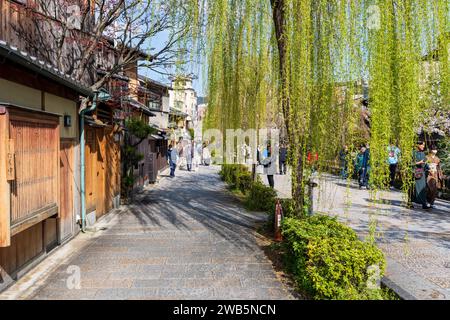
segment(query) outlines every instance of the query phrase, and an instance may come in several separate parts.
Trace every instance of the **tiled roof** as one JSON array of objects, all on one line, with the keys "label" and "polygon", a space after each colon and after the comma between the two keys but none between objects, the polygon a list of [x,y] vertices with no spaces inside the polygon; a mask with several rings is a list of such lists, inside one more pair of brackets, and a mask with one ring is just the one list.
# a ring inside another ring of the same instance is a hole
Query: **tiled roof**
[{"label": "tiled roof", "polygon": [[93,96],[94,92],[89,88],[81,84],[72,76],[64,73],[54,66],[43,61],[32,55],[13,46],[2,40],[0,40],[0,55],[21,65],[28,69],[36,72],[47,78],[55,81],[67,87],[68,87],[82,95],[87,96]]},{"label": "tiled roof", "polygon": [[151,83],[158,86],[168,89],[172,89],[171,85],[162,83],[162,82],[157,81],[150,78],[146,76],[142,75],[138,75],[139,80],[143,81],[144,82]]},{"label": "tiled roof", "polygon": [[157,115],[150,111],[148,107],[136,100],[130,97],[125,97],[124,96],[123,101],[127,103],[133,107],[139,110],[141,110],[146,114],[152,117],[154,117]]},{"label": "tiled roof", "polygon": [[181,111],[175,108],[171,107],[170,110],[170,114],[177,116],[183,117],[187,117],[189,116],[188,114]]}]

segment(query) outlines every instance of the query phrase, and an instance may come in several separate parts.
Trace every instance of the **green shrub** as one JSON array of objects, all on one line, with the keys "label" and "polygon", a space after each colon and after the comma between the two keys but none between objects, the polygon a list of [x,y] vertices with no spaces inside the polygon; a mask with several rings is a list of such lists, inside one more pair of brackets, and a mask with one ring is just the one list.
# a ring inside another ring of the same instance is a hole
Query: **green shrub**
[{"label": "green shrub", "polygon": [[287,266],[293,274],[300,289],[315,299],[382,299],[382,289],[369,289],[367,284],[371,277],[372,266],[377,266],[381,278],[385,269],[385,263],[383,253],[373,245],[359,240],[355,232],[335,219],[327,216],[316,215],[301,219],[286,218],[283,223],[282,233],[283,232]]},{"label": "green shrub", "polygon": [[307,267],[307,272],[313,280],[313,286],[316,292],[317,298],[334,299],[381,299],[381,290],[369,290],[367,285],[370,276],[369,271],[371,266],[377,266],[379,270],[384,272],[383,253],[373,245],[360,241],[355,241],[345,238],[326,238],[313,240],[307,246],[309,259]]},{"label": "green shrub", "polygon": [[236,186],[243,194],[247,194],[248,190],[249,192],[253,184],[253,180],[252,175],[250,172],[246,171],[247,172],[241,172],[236,178]]},{"label": "green shrub", "polygon": [[228,184],[229,184],[233,187],[235,187],[237,183],[237,179],[239,175],[249,172],[246,166],[245,165],[229,164],[225,164],[221,166],[223,167],[219,173],[223,181],[224,181]]},{"label": "green shrub", "polygon": [[233,189],[239,189],[242,193],[246,194],[248,190],[250,190],[253,182],[252,180],[252,176],[248,169],[245,165],[230,164],[222,165],[222,169],[219,173],[223,181],[224,181]]},{"label": "green shrub", "polygon": [[273,207],[276,200],[277,194],[275,190],[271,188],[266,186],[262,182],[258,181],[253,183],[251,187],[246,201],[246,205],[249,210],[257,211],[261,211],[268,212]]}]

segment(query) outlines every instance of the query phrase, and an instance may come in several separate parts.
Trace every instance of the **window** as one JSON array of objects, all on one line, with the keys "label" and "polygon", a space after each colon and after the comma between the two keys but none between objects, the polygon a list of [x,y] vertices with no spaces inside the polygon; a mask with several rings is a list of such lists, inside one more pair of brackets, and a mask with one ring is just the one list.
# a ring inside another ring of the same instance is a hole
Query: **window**
[{"label": "window", "polygon": [[175,108],[179,110],[182,110],[183,109],[184,103],[181,101],[176,101],[175,104]]},{"label": "window", "polygon": [[150,101],[148,104],[148,106],[150,109],[161,110],[161,104],[158,102],[154,101]]}]

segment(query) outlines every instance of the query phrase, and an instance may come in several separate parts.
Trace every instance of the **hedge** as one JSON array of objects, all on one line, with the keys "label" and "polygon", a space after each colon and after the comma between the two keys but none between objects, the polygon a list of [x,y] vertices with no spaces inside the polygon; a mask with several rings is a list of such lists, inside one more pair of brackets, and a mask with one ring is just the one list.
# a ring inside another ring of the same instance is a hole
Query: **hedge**
[{"label": "hedge", "polygon": [[250,191],[247,197],[245,204],[248,210],[257,211],[270,212],[274,205],[276,201],[277,194],[275,190],[265,185],[262,182],[258,181],[252,184]]},{"label": "hedge", "polygon": [[360,241],[354,231],[331,217],[320,215],[300,219],[286,218],[283,223],[282,232],[285,240],[283,244],[286,253],[285,258],[287,267],[294,276],[297,284],[301,291],[316,299],[360,300],[371,299],[382,299],[382,290],[368,284],[379,271],[379,278],[385,273],[385,261],[383,253],[374,245]]},{"label": "hedge", "polygon": [[252,176],[245,165],[229,164],[225,164],[227,165],[222,165],[222,169],[219,173],[223,181],[230,185],[231,189],[239,189],[242,193],[246,194],[250,190],[252,183]]},{"label": "hedge", "polygon": [[[289,272],[293,274],[300,291],[315,299],[363,300],[368,299],[383,299],[383,291],[375,285],[368,286],[375,279],[380,279],[385,272],[385,261],[383,253],[376,246],[359,240],[356,233],[350,228],[331,217],[323,215],[316,215],[299,218],[291,199],[281,200],[285,218],[283,222],[282,229],[284,240],[282,244],[284,248],[286,265]],[[233,188],[241,190],[246,196],[245,205],[250,210],[267,212],[269,216],[269,224],[273,224],[277,194],[275,190],[264,185],[261,181],[253,182],[251,178],[251,174],[245,165],[223,165],[220,174],[223,180]]]},{"label": "hedge", "polygon": [[252,174],[245,165],[233,164],[224,164],[219,174],[224,182],[225,182],[229,185],[231,189],[238,190],[246,196],[245,204],[248,210],[258,211],[271,212],[275,205],[277,195],[276,191],[271,188],[264,185],[259,179],[255,182],[252,178]]}]

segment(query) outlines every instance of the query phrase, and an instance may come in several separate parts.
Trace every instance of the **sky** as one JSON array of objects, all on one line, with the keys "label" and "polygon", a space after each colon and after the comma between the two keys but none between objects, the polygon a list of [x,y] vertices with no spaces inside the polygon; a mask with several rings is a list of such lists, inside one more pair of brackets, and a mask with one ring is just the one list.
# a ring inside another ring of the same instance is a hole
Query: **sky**
[{"label": "sky", "polygon": [[[204,88],[203,78],[203,68],[201,64],[195,63],[187,67],[189,73],[193,74],[198,78],[193,80],[193,86],[197,93],[197,97],[201,97],[205,96],[206,88]],[[140,68],[139,73],[152,79],[166,84],[170,84],[169,78],[165,75],[161,75],[160,73],[150,70],[147,68]],[[167,32],[164,32],[159,34],[151,40],[148,45],[149,48],[154,48],[157,49],[151,52],[155,52],[164,45],[168,38]],[[172,70],[168,70],[173,73],[175,70],[173,67]]]}]

